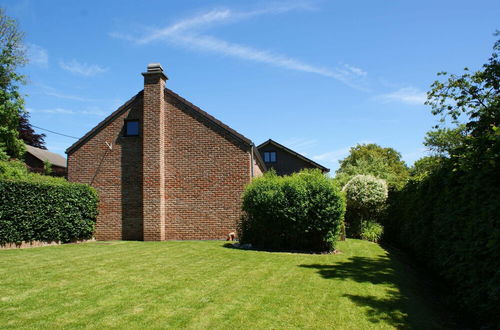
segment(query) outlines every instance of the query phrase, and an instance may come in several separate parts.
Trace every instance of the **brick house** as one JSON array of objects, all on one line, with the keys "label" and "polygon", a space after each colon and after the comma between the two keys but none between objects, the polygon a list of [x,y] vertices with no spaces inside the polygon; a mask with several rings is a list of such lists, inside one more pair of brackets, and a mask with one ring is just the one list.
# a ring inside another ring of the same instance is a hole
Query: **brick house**
[{"label": "brick house", "polygon": [[68,180],[75,182],[86,183],[96,188],[100,196],[99,214],[96,226],[96,238],[100,240],[137,240],[158,241],[172,239],[222,239],[235,230],[241,214],[241,195],[245,186],[253,176],[261,175],[265,166],[253,142],[165,87],[167,78],[160,64],[149,64],[144,76],[144,88],[65,151],[68,155]]},{"label": "brick house", "polygon": [[60,155],[49,151],[44,149],[39,148],[28,145],[26,145],[26,152],[24,155],[24,160],[26,164],[31,172],[40,173],[44,173],[45,162],[50,162],[52,171],[51,175],[65,177],[67,170],[66,159]]},{"label": "brick house", "polygon": [[320,169],[324,174],[330,171],[329,169],[296,152],[282,145],[271,139],[270,139],[259,145],[257,148],[267,168],[273,168],[278,175],[288,175],[303,169],[312,168]]}]

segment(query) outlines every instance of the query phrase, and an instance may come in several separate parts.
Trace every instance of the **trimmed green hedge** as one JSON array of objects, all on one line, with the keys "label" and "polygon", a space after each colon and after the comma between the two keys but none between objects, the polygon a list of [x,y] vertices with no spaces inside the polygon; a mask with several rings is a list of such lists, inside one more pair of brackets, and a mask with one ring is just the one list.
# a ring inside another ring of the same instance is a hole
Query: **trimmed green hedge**
[{"label": "trimmed green hedge", "polygon": [[391,191],[387,216],[383,223],[385,229],[384,240],[410,251],[414,256],[439,274],[449,283],[462,306],[476,314],[482,323],[500,324],[500,314],[497,309],[500,304],[500,177],[497,166],[493,165],[476,170],[464,171],[454,169],[450,166],[444,166],[423,179],[411,181],[400,191]]},{"label": "trimmed green hedge", "polygon": [[246,214],[243,218],[238,232],[241,243],[251,243],[254,247],[263,249],[280,250],[326,251],[333,250],[339,235],[345,211],[345,203],[344,196],[337,184],[333,180],[326,177],[318,170],[307,170],[289,176],[281,177],[272,172],[268,172],[262,177],[254,179],[246,188],[243,197],[243,210]]},{"label": "trimmed green hedge", "polygon": [[0,244],[36,241],[55,241],[68,242],[76,240],[91,238],[94,231],[97,213],[98,199],[96,191],[87,185],[54,180],[54,182],[34,182],[10,180],[0,180]]}]

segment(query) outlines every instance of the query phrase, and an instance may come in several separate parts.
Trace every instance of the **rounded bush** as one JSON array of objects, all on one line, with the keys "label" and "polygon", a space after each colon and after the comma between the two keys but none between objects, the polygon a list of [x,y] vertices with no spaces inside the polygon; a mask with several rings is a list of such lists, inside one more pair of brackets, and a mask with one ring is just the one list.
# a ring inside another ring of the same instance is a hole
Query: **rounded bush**
[{"label": "rounded bush", "polygon": [[264,249],[281,250],[325,251],[334,249],[335,243],[338,238],[345,211],[345,202],[342,192],[334,181],[326,177],[318,170],[306,170],[289,176],[278,176],[272,172],[268,172],[264,176],[255,179],[247,186],[243,195],[243,207],[244,215],[240,224],[238,232],[241,243],[251,243],[254,247]]},{"label": "rounded bush", "polygon": [[381,212],[384,208],[388,195],[388,187],[386,181],[369,175],[356,175],[344,186],[343,191],[345,192],[347,204],[346,225],[346,229],[348,236],[358,238],[363,238],[363,223],[369,220],[373,222],[379,217]]},{"label": "rounded bush", "polygon": [[378,209],[384,204],[388,197],[388,190],[387,183],[383,180],[370,175],[355,175],[343,188],[346,194],[348,208],[352,208],[362,210],[369,210]]}]

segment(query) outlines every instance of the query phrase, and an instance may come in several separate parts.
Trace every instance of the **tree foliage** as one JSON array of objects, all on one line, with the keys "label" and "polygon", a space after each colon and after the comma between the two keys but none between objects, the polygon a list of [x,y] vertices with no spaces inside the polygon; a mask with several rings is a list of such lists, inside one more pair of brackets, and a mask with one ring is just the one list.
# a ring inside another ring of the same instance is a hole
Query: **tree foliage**
[{"label": "tree foliage", "polygon": [[371,175],[385,180],[389,187],[399,189],[403,186],[409,177],[408,168],[401,158],[401,154],[392,148],[385,148],[375,144],[360,144],[350,149],[350,153],[344,160],[340,161],[340,167],[336,173],[336,178],[343,187],[350,179],[356,175]]},{"label": "tree foliage", "polygon": [[467,129],[465,124],[461,124],[454,128],[436,128],[428,132],[424,140],[424,144],[431,153],[438,156],[449,158],[457,150],[462,147],[465,140],[467,136]]},{"label": "tree foliage", "polygon": [[0,111],[0,145],[2,145],[9,156],[17,158],[21,157],[24,152],[24,143],[19,137],[18,128],[20,115],[24,110],[24,101],[22,96],[19,91],[19,84],[24,83],[24,77],[17,72],[18,68],[26,63],[25,48],[23,45],[23,33],[19,31],[17,23],[15,20],[7,16],[4,9],[0,7]]},{"label": "tree foliage", "polygon": [[416,161],[410,169],[410,174],[412,179],[420,180],[437,170],[442,166],[446,159],[444,157],[435,155],[433,156],[427,156],[423,157]]},{"label": "tree foliage", "polygon": [[29,121],[29,113],[27,112],[20,113],[18,129],[19,134],[19,138],[23,140],[25,144],[42,149],[46,149],[45,144],[44,137],[45,139],[45,134],[37,134],[34,130],[32,126]]}]

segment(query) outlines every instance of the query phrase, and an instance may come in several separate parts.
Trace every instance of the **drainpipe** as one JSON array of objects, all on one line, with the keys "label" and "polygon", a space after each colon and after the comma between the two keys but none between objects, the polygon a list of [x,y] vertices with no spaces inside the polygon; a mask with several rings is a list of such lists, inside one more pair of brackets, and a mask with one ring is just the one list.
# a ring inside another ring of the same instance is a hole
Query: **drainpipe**
[{"label": "drainpipe", "polygon": [[251,178],[255,177],[254,176],[254,145],[252,142],[251,147]]}]

